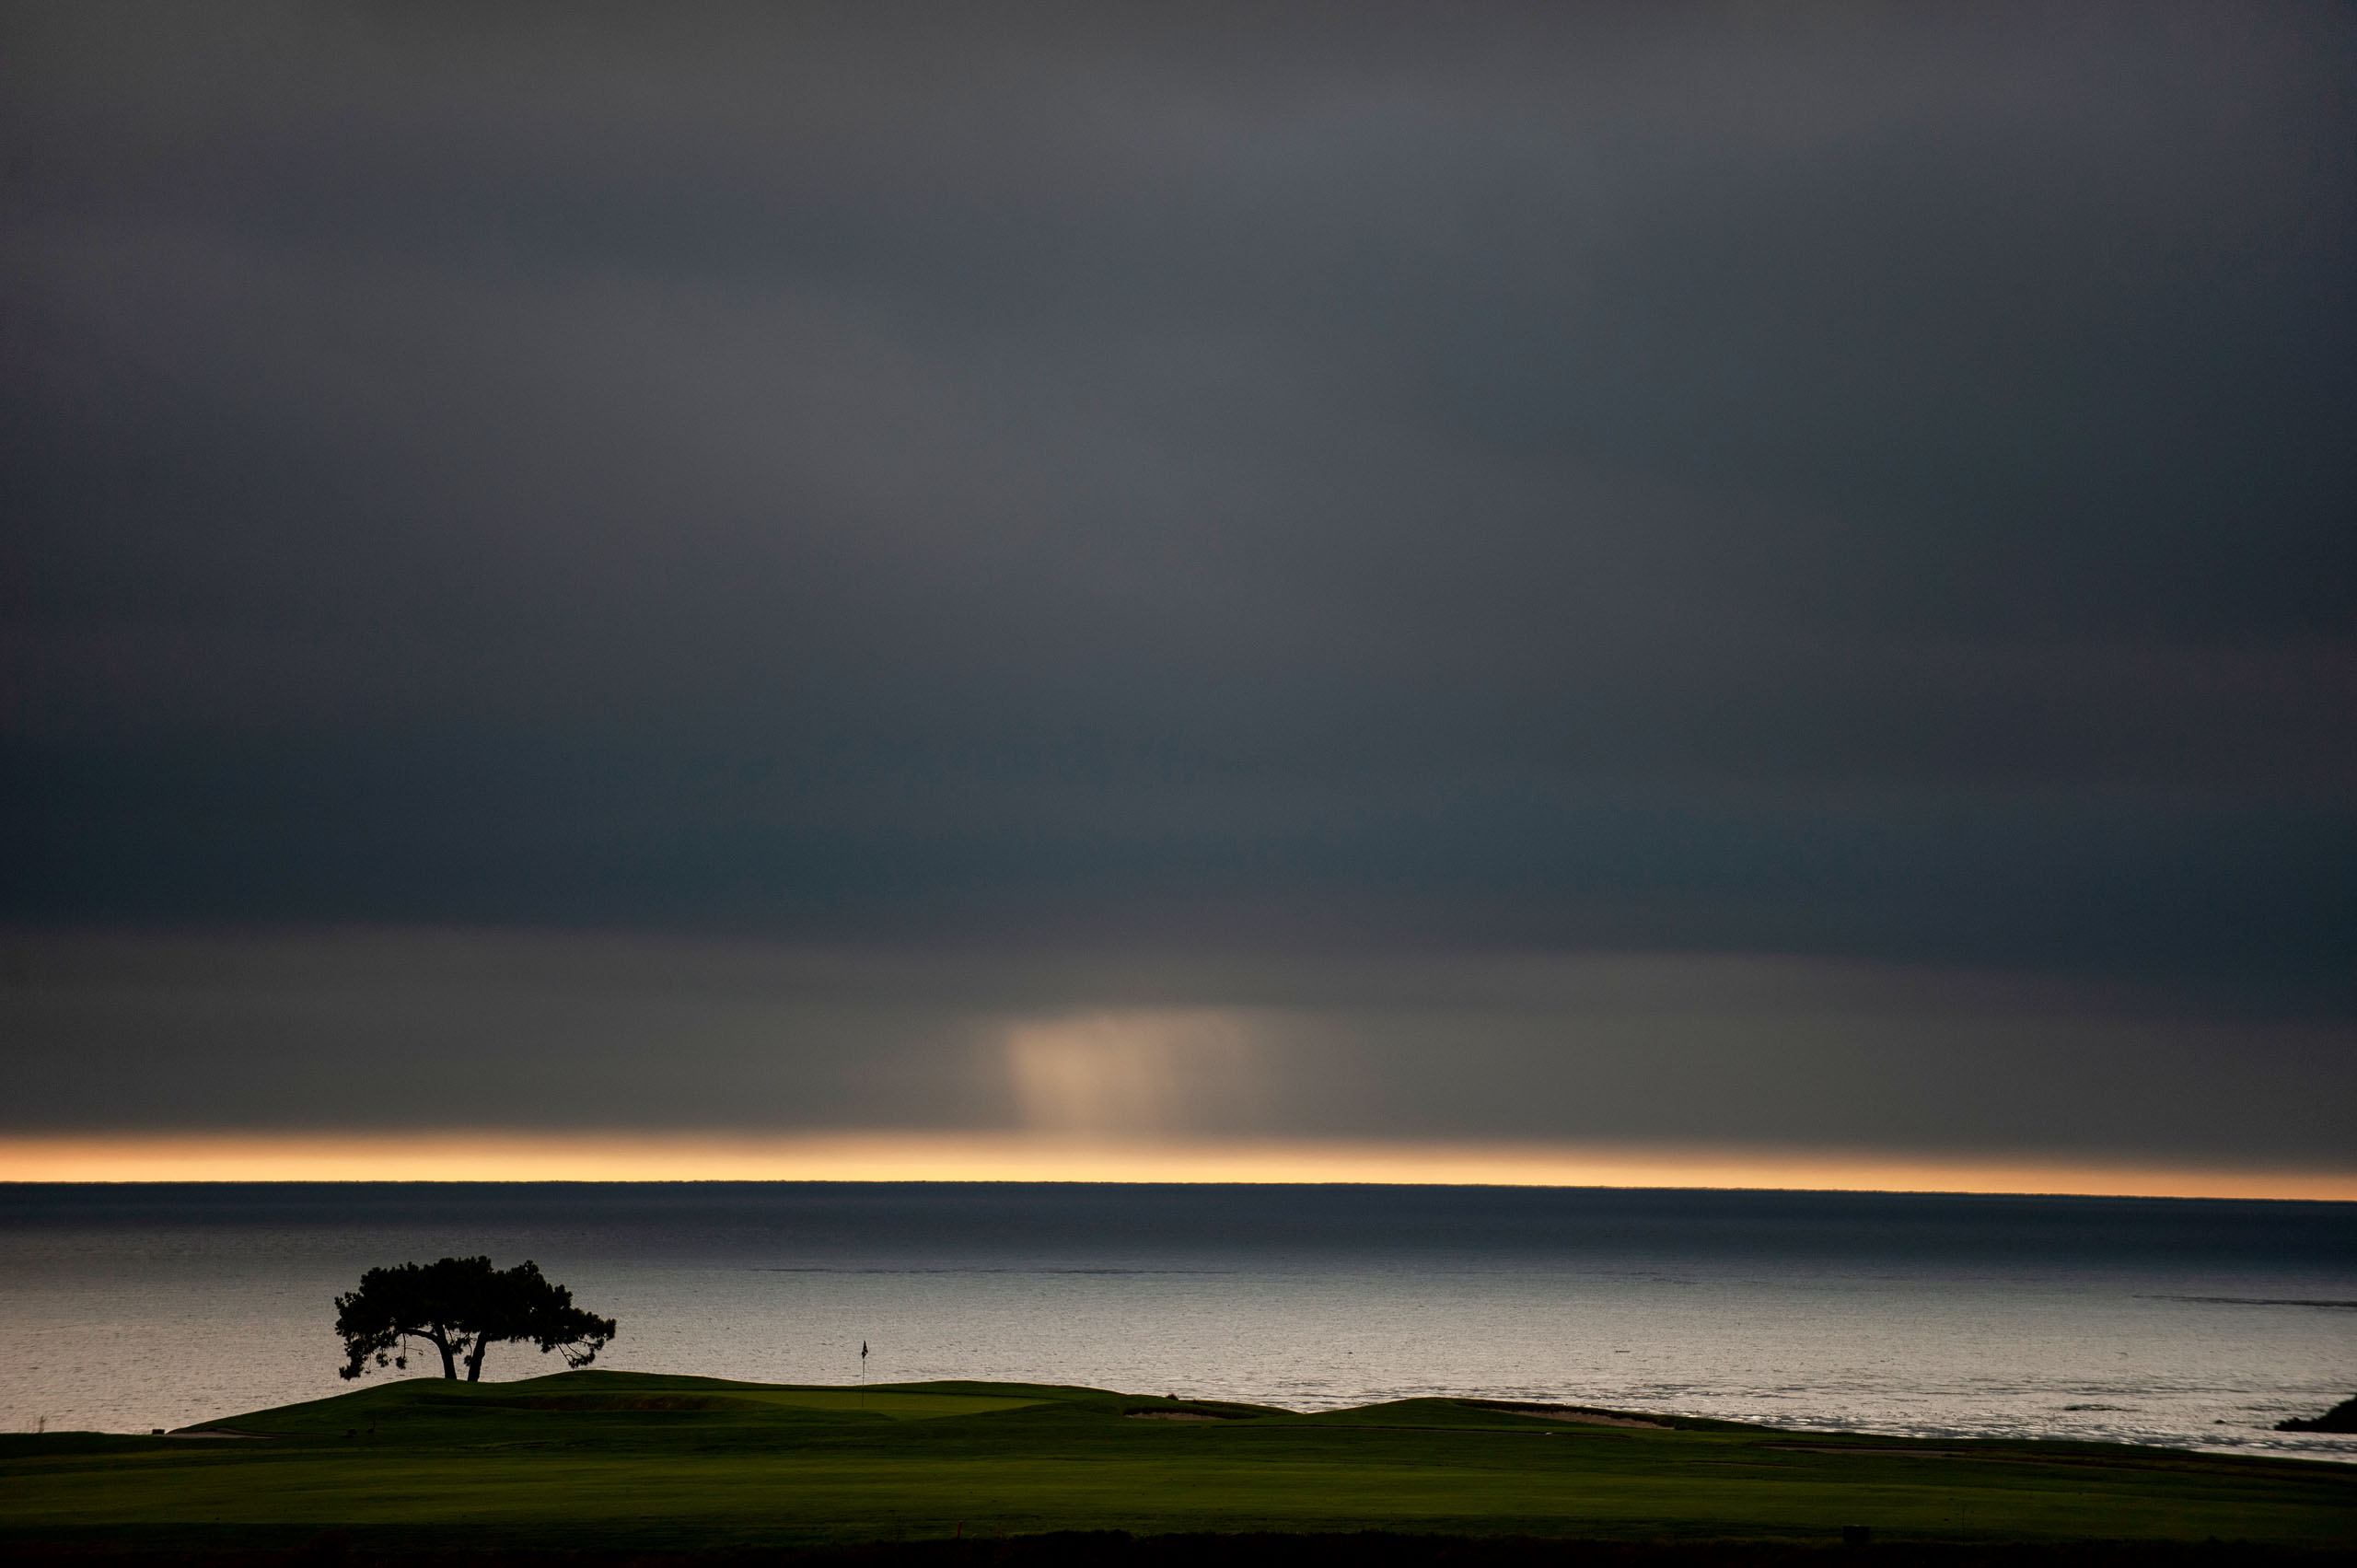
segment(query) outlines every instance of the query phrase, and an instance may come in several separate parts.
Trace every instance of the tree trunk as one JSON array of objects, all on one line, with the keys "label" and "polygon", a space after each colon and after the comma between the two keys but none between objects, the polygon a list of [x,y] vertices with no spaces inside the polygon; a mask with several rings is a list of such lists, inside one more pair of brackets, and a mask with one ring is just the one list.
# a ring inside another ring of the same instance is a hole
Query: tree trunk
[{"label": "tree trunk", "polygon": [[453,1347],[447,1335],[438,1330],[428,1330],[424,1336],[439,1351],[443,1366],[443,1375],[445,1378],[456,1380],[458,1375]]},{"label": "tree trunk", "polygon": [[479,1381],[482,1361],[490,1341],[488,1335],[478,1336],[477,1341],[468,1358],[466,1380],[471,1383]]}]

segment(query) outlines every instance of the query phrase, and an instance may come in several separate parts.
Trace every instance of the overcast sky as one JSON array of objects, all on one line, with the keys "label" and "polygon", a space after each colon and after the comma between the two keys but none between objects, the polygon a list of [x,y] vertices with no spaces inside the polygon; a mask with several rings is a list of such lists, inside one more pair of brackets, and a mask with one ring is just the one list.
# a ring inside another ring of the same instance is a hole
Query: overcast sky
[{"label": "overcast sky", "polygon": [[1771,1137],[2356,1160],[2357,880],[2357,11],[2328,6],[114,6],[78,0],[0,12],[0,888],[11,1128],[385,1124],[1161,1125],[1352,1133]]}]

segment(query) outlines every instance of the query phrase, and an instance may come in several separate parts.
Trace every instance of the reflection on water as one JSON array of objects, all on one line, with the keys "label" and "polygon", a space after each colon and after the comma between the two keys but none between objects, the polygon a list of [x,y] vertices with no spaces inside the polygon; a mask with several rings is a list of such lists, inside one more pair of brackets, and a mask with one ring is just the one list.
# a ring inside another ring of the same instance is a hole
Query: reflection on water
[{"label": "reflection on water", "polygon": [[[147,1430],[339,1391],[330,1299],[369,1264],[483,1251],[504,1262],[529,1257],[624,1329],[605,1365],[798,1382],[853,1381],[865,1340],[874,1380],[965,1378],[1070,1382],[1318,1408],[1428,1392],[1614,1404],[1798,1425],[1938,1435],[2071,1435],[2357,1459],[2357,1440],[2268,1430],[2286,1414],[2314,1414],[2357,1387],[2357,1204],[1488,1189],[928,1184],[22,1187],[0,1191],[0,1428]],[[525,1348],[501,1347],[486,1373],[515,1377],[560,1369]]]}]

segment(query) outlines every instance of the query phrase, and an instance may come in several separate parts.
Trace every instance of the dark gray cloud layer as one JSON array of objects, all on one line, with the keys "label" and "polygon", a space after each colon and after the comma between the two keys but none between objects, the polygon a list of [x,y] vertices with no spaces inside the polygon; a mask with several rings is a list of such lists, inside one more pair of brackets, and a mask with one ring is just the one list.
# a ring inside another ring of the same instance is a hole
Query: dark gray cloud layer
[{"label": "dark gray cloud layer", "polygon": [[10,1086],[0,1131],[480,1127],[819,1130],[848,1128],[1462,1140],[1667,1139],[2346,1167],[2353,1154],[2345,1107],[2357,1096],[2357,1029],[2327,1018],[2262,1018],[2132,985],[1818,959],[1697,956],[901,952],[799,948],[755,942],[577,935],[353,931],[299,935],[18,937],[1,946],[0,1037],[9,1042]]},{"label": "dark gray cloud layer", "polygon": [[2267,1006],[2341,1007],[2357,931],[2357,22],[2340,6],[1247,7],[9,7],[0,342],[6,528],[6,912],[21,923],[412,922],[720,929],[837,940],[1687,948],[2242,977]]}]

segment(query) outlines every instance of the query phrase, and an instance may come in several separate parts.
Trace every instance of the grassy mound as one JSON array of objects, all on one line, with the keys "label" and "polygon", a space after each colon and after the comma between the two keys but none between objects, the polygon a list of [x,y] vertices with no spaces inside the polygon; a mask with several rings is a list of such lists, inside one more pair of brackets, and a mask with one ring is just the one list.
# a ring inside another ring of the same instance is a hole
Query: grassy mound
[{"label": "grassy mound", "polygon": [[587,1371],[493,1385],[408,1378],[161,1437],[0,1437],[0,1549],[144,1550],[188,1554],[295,1551],[330,1532],[356,1552],[807,1551],[858,1543],[1005,1539],[1075,1531],[1154,1539],[1196,1532],[1647,1542],[1751,1542],[1759,1550],[1840,1541],[1845,1526],[1888,1544],[2246,1541],[2297,1549],[2357,1543],[2357,1468],[2081,1443],[1942,1441],[1801,1433],[1590,1409],[1421,1399],[1304,1416],[1265,1407],[1041,1385],[937,1383],[853,1388]]}]

